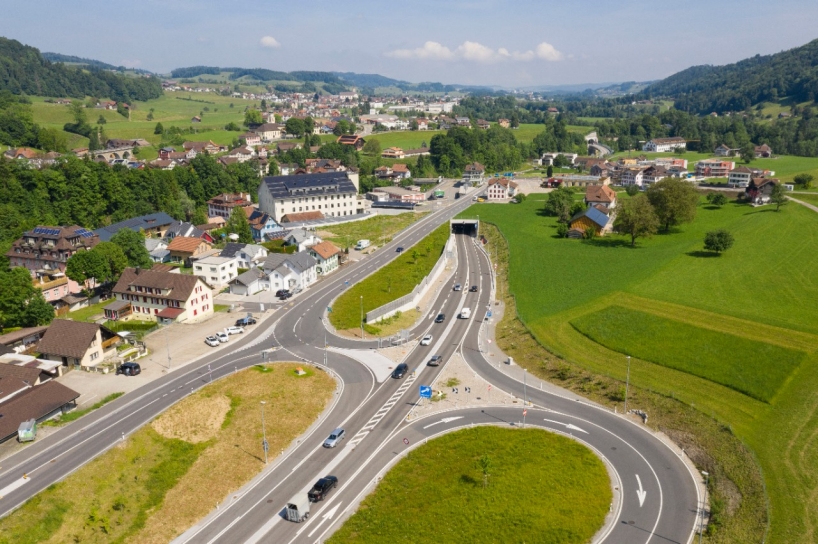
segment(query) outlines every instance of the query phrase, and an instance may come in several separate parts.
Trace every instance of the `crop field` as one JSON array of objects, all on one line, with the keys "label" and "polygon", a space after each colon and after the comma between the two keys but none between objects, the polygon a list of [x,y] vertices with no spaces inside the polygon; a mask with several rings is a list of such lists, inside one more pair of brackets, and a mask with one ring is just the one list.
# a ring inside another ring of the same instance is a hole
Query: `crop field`
[{"label": "crop field", "polygon": [[336,299],[329,315],[330,321],[335,328],[341,330],[353,329],[360,326],[361,312],[361,297],[363,297],[363,314],[411,292],[414,288],[432,269],[439,259],[450,234],[448,223],[439,227],[412,247],[408,248],[394,260],[365,279],[354,285]]},{"label": "crop field", "polygon": [[[366,498],[357,512],[327,541],[332,544],[351,543],[412,543],[420,541],[456,543],[509,542],[534,542],[548,544],[586,543],[601,526],[608,510],[612,495],[608,476],[602,463],[590,450],[570,439],[535,429],[517,430],[493,427],[477,427],[444,435],[411,452],[386,474],[373,494]],[[491,463],[486,487],[479,459],[486,455]],[[429,534],[428,538],[418,539],[419,534]]]},{"label": "crop field", "polygon": [[[804,542],[818,539],[818,481],[804,475],[818,473],[818,306],[810,301],[818,300],[818,214],[793,203],[776,212],[769,207],[757,208],[731,203],[719,209],[701,203],[694,222],[637,242],[635,249],[619,234],[584,242],[556,237],[556,219],[541,214],[544,196],[532,195],[522,204],[513,206],[486,204],[472,206],[464,215],[497,225],[508,245],[508,289],[515,299],[518,316],[540,345],[602,380],[625,380],[627,355],[631,355],[630,386],[683,403],[723,425],[749,448],[760,465],[769,502],[770,542]],[[734,522],[724,521],[733,530],[713,542],[761,542],[763,532],[747,529],[767,517],[754,509],[765,503],[757,496],[736,497],[754,487],[753,469],[729,451],[714,452],[724,463],[723,487],[715,489],[720,505],[738,516]],[[703,234],[718,227],[728,229],[737,239],[733,248],[719,256],[703,251]],[[719,436],[709,435],[704,442],[718,444]],[[579,389],[593,392],[590,382]]]}]

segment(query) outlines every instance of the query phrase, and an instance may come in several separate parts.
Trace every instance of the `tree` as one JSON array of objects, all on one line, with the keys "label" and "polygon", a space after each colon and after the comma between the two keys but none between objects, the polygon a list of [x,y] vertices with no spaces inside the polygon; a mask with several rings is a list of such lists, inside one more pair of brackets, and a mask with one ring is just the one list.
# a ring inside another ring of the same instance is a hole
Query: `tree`
[{"label": "tree", "polygon": [[794,183],[798,185],[804,189],[809,189],[813,180],[814,180],[814,175],[802,173],[795,176],[794,179]]},{"label": "tree", "polygon": [[727,203],[728,199],[723,193],[719,192],[711,192],[706,196],[707,201],[714,206],[721,207]]},{"label": "tree", "polygon": [[150,268],[152,265],[152,261],[145,245],[143,235],[128,228],[123,228],[112,237],[110,241],[119,246],[122,250],[127,259],[128,266],[135,267]]},{"label": "tree", "polygon": [[493,463],[490,457],[486,453],[478,459],[478,463],[484,478],[484,489],[488,484],[488,478],[493,467]]},{"label": "tree", "polygon": [[244,125],[249,127],[261,125],[264,122],[263,117],[260,111],[255,109],[248,109],[245,113],[244,121]]},{"label": "tree", "polygon": [[153,112],[149,112],[146,116],[146,120],[148,121],[152,121],[154,119]]},{"label": "tree", "polygon": [[306,134],[312,135],[313,132],[315,127],[315,123],[313,118],[309,116],[303,120],[304,124],[304,130]]},{"label": "tree", "polygon": [[[107,123],[107,121],[103,115],[100,115],[97,121],[98,126],[99,125],[102,125]],[[150,120],[152,119],[147,119]]]},{"label": "tree", "polygon": [[410,123],[409,127],[411,131],[415,131],[419,130],[419,125],[417,119],[412,119],[410,122]]},{"label": "tree", "polygon": [[78,126],[87,125],[87,118],[84,104],[80,101],[72,101],[70,105],[70,111],[75,124]]},{"label": "tree", "polygon": [[706,250],[713,251],[719,254],[731,248],[734,243],[734,238],[731,233],[722,229],[707,232],[704,239],[704,247]]},{"label": "tree", "polygon": [[517,193],[514,197],[514,201],[519,204],[523,203],[526,199],[527,195],[523,193]]},{"label": "tree", "polygon": [[252,232],[247,217],[246,213],[242,207],[234,207],[224,227],[226,232],[230,234],[237,234],[239,237],[238,242],[243,243],[254,243]]},{"label": "tree", "polygon": [[744,162],[749,164],[755,157],[755,150],[754,145],[750,142],[748,142],[742,146],[740,150],[740,157]]},{"label": "tree", "polygon": [[626,194],[627,194],[632,197],[638,194],[640,190],[639,186],[634,184],[633,184],[626,186]]},{"label": "tree", "polygon": [[158,122],[155,127],[154,131],[154,135],[155,134],[159,135],[164,134],[164,130],[163,126],[161,122]]},{"label": "tree", "polygon": [[694,185],[686,181],[674,178],[666,178],[648,187],[647,194],[648,199],[665,230],[669,231],[671,226],[694,221],[699,200],[699,196]]},{"label": "tree", "polygon": [[274,158],[269,158],[268,165],[268,175],[273,176],[277,176],[280,174],[280,170],[278,161]]},{"label": "tree", "polygon": [[617,208],[617,214],[614,223],[614,230],[620,233],[631,236],[631,247],[635,247],[635,240],[640,237],[649,237],[656,233],[660,224],[660,220],[646,195],[641,194],[629,199],[624,199],[619,202]]},{"label": "tree", "polygon": [[570,229],[566,223],[559,223],[557,226],[557,236],[560,238],[566,238]]},{"label": "tree", "polygon": [[107,274],[103,276],[95,276],[98,281],[105,283],[117,280],[124,270],[128,265],[128,260],[121,247],[112,242],[101,242],[90,251],[98,254],[105,264]]},{"label": "tree", "polygon": [[573,191],[565,187],[561,187],[549,193],[544,209],[547,214],[558,217],[558,221],[562,223],[567,223],[571,215],[571,208],[574,202],[573,197]]},{"label": "tree", "polygon": [[364,153],[374,156],[380,156],[382,151],[381,145],[379,139],[371,138],[367,140],[362,149]]},{"label": "tree", "polygon": [[290,117],[287,121],[285,125],[285,129],[287,133],[296,137],[300,137],[304,134],[305,130],[305,126],[304,121],[300,119],[295,117]]},{"label": "tree", "polygon": [[95,279],[101,282],[110,275],[110,270],[101,254],[90,250],[77,252],[69,258],[66,264],[66,275],[71,279],[79,284],[83,284],[88,280]]},{"label": "tree", "polygon": [[0,270],[0,327],[23,327],[43,325],[50,323],[54,316],[53,307],[45,301],[41,291],[34,287],[29,271],[21,267],[12,269]]},{"label": "tree", "polygon": [[553,176],[553,165],[551,165],[549,164],[546,171],[546,174],[548,178],[552,178]]},{"label": "tree", "polygon": [[785,187],[780,183],[775,183],[770,194],[770,202],[776,205],[776,211],[780,211],[781,206],[787,204],[788,200]]},{"label": "tree", "polygon": [[22,327],[31,327],[45,325],[49,323],[53,320],[55,314],[53,306],[46,301],[41,291],[37,290],[33,297],[29,299],[22,312]]},{"label": "tree", "polygon": [[260,105],[262,111],[266,111],[268,106],[267,105],[266,99],[262,99]]}]

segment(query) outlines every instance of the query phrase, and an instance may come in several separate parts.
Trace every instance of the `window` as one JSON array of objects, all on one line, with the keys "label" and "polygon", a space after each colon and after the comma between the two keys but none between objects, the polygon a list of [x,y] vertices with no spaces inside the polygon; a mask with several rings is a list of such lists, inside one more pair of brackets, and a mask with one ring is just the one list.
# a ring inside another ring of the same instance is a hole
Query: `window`
[{"label": "window", "polygon": [[93,352],[95,353],[91,353],[90,358],[91,362],[92,361],[96,360],[99,356],[99,353],[97,352]]}]

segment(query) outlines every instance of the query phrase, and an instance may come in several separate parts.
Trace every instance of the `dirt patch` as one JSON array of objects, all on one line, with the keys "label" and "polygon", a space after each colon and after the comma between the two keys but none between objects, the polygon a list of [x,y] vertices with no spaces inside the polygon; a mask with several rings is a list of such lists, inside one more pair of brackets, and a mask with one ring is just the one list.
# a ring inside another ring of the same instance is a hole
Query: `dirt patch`
[{"label": "dirt patch", "polygon": [[161,435],[167,438],[173,438],[183,440],[190,443],[198,443],[206,441],[216,436],[230,410],[231,402],[226,395],[199,396],[191,397],[187,402],[176,404],[161,416],[152,422],[152,427]]},{"label": "dirt patch", "polygon": [[324,230],[319,230],[317,231],[316,232],[316,236],[322,239],[331,238],[337,237],[337,235],[330,231]]}]

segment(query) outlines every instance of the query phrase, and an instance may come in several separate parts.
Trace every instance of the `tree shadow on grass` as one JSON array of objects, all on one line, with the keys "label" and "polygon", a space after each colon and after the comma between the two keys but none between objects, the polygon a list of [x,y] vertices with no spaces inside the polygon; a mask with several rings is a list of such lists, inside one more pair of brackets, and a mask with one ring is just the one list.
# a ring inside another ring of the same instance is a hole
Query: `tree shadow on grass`
[{"label": "tree shadow on grass", "polygon": [[700,251],[693,251],[686,253],[689,256],[699,258],[709,258],[720,257],[721,254],[715,252],[698,250]]},{"label": "tree shadow on grass", "polygon": [[703,206],[703,209],[708,210],[718,210],[722,209],[722,206],[710,205],[707,205]]},{"label": "tree shadow on grass", "polygon": [[460,481],[462,484],[473,485],[471,486],[476,486],[479,482],[469,475],[463,474],[460,477]]},{"label": "tree shadow on grass", "polygon": [[746,215],[756,214],[759,213],[776,212],[775,208],[767,208],[763,209],[754,209],[753,211],[749,211],[744,214]]},{"label": "tree shadow on grass", "polygon": [[630,241],[625,240],[621,239],[603,238],[592,238],[583,240],[584,243],[597,247],[610,248],[614,248],[625,247],[631,249],[636,249],[640,246],[632,247]]}]

